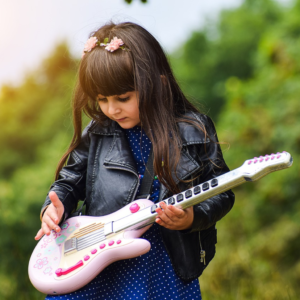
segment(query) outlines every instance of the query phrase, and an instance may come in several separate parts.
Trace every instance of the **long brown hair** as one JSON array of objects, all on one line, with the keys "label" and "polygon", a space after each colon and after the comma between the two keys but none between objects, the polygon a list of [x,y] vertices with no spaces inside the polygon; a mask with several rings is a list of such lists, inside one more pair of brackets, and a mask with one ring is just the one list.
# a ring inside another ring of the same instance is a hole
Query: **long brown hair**
[{"label": "long brown hair", "polygon": [[175,170],[179,162],[181,141],[178,132],[178,122],[189,122],[207,134],[199,123],[184,116],[187,111],[197,112],[196,108],[186,99],[175,79],[163,49],[153,36],[141,26],[130,22],[117,24],[110,23],[101,27],[90,35],[96,37],[102,43],[106,37],[109,41],[115,36],[123,40],[126,49],[109,52],[102,47],[96,47],[90,52],[86,53],[80,63],[77,84],[73,99],[73,116],[74,134],[69,148],[60,161],[56,173],[57,178],[71,151],[77,147],[81,140],[82,122],[82,112],[84,112],[91,118],[103,126],[110,120],[102,113],[96,100],[98,93],[105,96],[120,95],[130,91],[139,91],[139,113],[142,126],[146,131],[153,145],[154,161],[154,169],[161,183],[174,193],[179,193],[178,188],[172,174],[176,174]]}]

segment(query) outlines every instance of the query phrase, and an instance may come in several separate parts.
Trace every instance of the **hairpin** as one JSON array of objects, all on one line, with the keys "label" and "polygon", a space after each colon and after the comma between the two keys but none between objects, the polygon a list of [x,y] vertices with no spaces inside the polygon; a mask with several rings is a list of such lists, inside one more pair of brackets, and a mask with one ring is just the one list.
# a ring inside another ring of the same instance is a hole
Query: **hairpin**
[{"label": "hairpin", "polygon": [[85,53],[89,52],[97,46],[105,46],[105,50],[110,51],[108,52],[113,52],[118,49],[126,50],[127,49],[123,46],[124,44],[124,42],[116,37],[114,37],[108,44],[108,40],[110,39],[106,38],[104,39],[103,43],[100,43],[97,38],[98,37],[93,37],[89,38],[84,47],[83,53],[82,54],[82,58],[85,54]]}]

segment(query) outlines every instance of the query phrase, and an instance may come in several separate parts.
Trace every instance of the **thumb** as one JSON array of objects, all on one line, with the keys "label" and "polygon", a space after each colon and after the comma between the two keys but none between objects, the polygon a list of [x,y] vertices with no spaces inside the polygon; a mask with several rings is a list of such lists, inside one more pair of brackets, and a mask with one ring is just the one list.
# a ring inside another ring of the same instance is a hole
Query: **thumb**
[{"label": "thumb", "polygon": [[55,208],[56,207],[57,209],[61,209],[63,206],[62,202],[60,200],[57,195],[54,191],[52,191],[49,193],[49,197],[51,201]]}]

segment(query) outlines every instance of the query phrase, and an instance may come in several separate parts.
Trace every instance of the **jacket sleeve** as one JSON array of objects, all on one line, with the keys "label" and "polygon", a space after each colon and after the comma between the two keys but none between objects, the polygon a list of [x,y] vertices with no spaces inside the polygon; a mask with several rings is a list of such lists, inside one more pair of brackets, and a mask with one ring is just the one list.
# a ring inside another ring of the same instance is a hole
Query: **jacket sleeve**
[{"label": "jacket sleeve", "polygon": [[[221,149],[218,140],[214,125],[212,121],[209,117],[205,116],[203,123],[209,136],[209,138],[206,143],[189,146],[189,154],[200,164],[201,168],[200,172],[198,173],[193,182],[194,186],[219,176],[229,171],[229,169],[224,161]],[[235,194],[230,190],[227,191],[208,199],[194,206],[194,220],[192,226],[191,231],[197,231],[204,230],[212,226],[230,211],[235,201]]]},{"label": "jacket sleeve", "polygon": [[[80,144],[71,152],[66,166],[63,167],[59,174],[59,177],[52,185],[49,192],[54,191],[62,202],[64,206],[64,215],[62,221],[64,221],[77,207],[78,201],[85,199],[86,184],[87,162],[88,162],[89,146],[90,143],[88,130],[92,122],[83,130]],[[51,204],[51,201],[48,195],[42,207],[42,214],[46,207]]]}]

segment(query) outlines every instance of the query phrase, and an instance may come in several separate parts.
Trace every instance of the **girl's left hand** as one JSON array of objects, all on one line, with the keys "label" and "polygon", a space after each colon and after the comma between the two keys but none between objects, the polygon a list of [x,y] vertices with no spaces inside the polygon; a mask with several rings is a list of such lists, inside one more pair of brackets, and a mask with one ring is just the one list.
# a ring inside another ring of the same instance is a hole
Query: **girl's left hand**
[{"label": "girl's left hand", "polygon": [[158,214],[158,216],[155,221],[158,224],[169,229],[174,230],[183,230],[191,228],[193,221],[194,216],[193,207],[189,207],[189,208],[183,210],[178,208],[171,205],[168,205],[163,201],[159,203],[160,207],[157,208],[156,211]]}]

